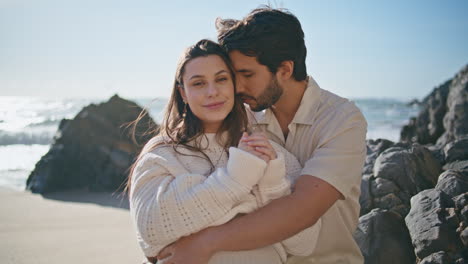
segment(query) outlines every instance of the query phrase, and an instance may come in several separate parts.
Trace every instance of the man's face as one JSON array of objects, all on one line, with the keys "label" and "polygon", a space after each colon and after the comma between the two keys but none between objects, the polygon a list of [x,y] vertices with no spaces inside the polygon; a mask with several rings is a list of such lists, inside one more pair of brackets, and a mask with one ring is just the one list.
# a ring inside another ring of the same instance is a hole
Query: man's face
[{"label": "man's face", "polygon": [[242,98],[244,103],[248,104],[253,111],[261,111],[272,106],[272,105],[276,103],[283,93],[283,89],[279,85],[275,75],[271,73],[267,67],[257,62],[256,57],[247,56],[236,50],[229,52],[229,54],[236,72],[236,91]]}]

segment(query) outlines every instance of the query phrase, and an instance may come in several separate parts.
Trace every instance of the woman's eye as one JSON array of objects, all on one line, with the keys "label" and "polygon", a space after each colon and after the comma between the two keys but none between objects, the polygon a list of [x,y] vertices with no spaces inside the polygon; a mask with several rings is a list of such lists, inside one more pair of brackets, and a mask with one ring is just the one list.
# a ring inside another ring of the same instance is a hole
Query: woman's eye
[{"label": "woman's eye", "polygon": [[224,82],[228,80],[228,78],[226,77],[222,77],[217,80],[219,82]]},{"label": "woman's eye", "polygon": [[245,79],[246,78],[249,78],[253,76],[253,73],[248,73],[250,74],[244,74]]},{"label": "woman's eye", "polygon": [[203,82],[196,82],[192,84],[195,86],[202,86],[203,84]]}]

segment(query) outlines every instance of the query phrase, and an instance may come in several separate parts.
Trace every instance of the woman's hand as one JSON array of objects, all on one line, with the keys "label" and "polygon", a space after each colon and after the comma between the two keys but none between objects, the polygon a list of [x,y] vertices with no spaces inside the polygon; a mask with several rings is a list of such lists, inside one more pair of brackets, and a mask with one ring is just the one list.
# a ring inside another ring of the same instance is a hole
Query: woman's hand
[{"label": "woman's hand", "polygon": [[277,155],[276,152],[263,132],[255,132],[250,135],[248,135],[245,131],[239,143],[238,148],[250,153],[262,159],[266,162],[276,159]]}]

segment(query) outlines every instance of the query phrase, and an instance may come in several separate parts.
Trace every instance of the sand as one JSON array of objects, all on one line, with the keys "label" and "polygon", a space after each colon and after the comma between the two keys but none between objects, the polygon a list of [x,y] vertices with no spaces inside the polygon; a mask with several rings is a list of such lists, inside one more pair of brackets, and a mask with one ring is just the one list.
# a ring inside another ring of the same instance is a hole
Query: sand
[{"label": "sand", "polygon": [[139,249],[128,209],[128,203],[125,198],[111,193],[95,193],[84,191],[75,191],[55,193],[42,196],[24,191],[18,191],[0,187],[0,263],[5,264],[13,263],[18,264],[48,264],[63,263],[72,264],[77,263],[84,264],[105,263],[119,264],[142,263],[143,255]]}]

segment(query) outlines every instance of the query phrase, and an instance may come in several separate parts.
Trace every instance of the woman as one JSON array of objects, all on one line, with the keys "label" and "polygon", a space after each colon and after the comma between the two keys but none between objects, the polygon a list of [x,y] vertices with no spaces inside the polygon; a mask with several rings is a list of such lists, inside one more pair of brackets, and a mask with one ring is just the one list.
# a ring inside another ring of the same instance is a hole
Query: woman
[{"label": "woman", "polygon": [[[291,183],[299,176],[301,168],[295,157],[278,145],[271,142],[262,134],[247,135],[248,122],[245,110],[240,99],[235,95],[234,74],[228,57],[219,45],[209,40],[201,40],[185,52],[178,65],[173,89],[159,133],[146,144],[134,165],[129,179],[130,199],[130,210],[136,226],[138,240],[146,256],[152,260],[163,248],[179,239],[208,227],[223,224],[239,214],[248,213],[290,192]],[[214,254],[208,263],[284,263],[288,254],[299,255],[309,255],[314,248],[320,227],[319,223],[280,243],[250,251],[222,252]],[[171,262],[169,256],[161,262]]]}]

